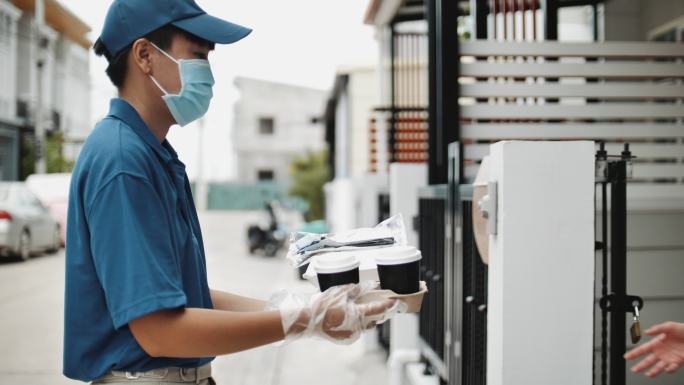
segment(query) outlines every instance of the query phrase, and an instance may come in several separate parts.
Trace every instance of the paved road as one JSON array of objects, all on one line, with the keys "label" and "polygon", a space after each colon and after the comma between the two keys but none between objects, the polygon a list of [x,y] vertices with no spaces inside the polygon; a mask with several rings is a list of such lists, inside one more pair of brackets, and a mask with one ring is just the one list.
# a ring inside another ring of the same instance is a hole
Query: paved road
[{"label": "paved road", "polygon": [[[63,317],[64,257],[61,253],[36,257],[27,262],[0,262],[0,384],[76,384],[61,375]],[[291,384],[372,385],[385,383],[386,373],[383,354],[375,350],[367,353],[369,343],[360,342],[350,346],[338,346],[322,340],[301,340],[285,345],[277,344],[218,358],[214,363],[215,377],[220,385],[287,385]],[[284,259],[247,256],[243,241],[246,225],[256,220],[258,213],[214,213],[201,214],[206,249],[210,285],[214,288],[265,299],[275,290],[282,287],[300,291],[313,290],[310,285],[298,281]]]}]

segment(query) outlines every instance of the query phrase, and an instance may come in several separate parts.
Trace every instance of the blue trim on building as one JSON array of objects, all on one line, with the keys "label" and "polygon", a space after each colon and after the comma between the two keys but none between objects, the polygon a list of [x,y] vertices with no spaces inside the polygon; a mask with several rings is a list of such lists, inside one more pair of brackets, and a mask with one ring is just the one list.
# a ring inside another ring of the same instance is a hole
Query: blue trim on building
[{"label": "blue trim on building", "polygon": [[19,176],[20,162],[20,145],[21,139],[20,128],[18,125],[4,121],[0,121],[0,180],[7,181],[13,181],[18,180]]}]

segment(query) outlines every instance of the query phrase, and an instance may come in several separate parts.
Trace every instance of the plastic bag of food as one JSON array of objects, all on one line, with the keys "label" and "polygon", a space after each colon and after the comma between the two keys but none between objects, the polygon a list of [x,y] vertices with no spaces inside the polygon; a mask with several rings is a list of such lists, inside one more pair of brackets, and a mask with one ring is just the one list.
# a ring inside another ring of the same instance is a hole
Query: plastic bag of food
[{"label": "plastic bag of food", "polygon": [[335,234],[319,234],[299,232],[291,234],[287,257],[293,267],[299,267],[309,262],[310,258],[317,254],[322,253],[353,250],[394,246],[405,246],[407,241],[406,230],[402,215],[398,214],[384,221],[372,228],[360,228]]}]

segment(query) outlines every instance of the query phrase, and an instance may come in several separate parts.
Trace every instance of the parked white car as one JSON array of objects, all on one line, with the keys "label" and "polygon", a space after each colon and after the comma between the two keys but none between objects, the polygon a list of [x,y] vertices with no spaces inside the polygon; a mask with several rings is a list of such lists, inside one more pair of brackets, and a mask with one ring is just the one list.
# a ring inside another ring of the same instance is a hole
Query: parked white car
[{"label": "parked white car", "polygon": [[26,181],[27,187],[33,192],[43,205],[49,209],[53,216],[58,222],[60,226],[61,241],[61,245],[64,246],[66,242],[66,232],[69,190],[71,179],[71,174],[67,173],[57,173],[53,174],[34,174],[29,176]]},{"label": "parked white car", "polygon": [[23,182],[0,182],[0,256],[16,256],[24,260],[29,259],[33,254],[44,251],[51,252],[57,251],[61,245],[60,227],[49,211],[26,186]]}]

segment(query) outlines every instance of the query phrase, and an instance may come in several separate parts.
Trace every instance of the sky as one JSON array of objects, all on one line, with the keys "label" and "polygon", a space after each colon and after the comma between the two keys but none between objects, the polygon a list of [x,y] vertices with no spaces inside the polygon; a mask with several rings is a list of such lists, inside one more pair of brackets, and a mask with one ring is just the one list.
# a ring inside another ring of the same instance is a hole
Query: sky
[{"label": "sky", "polygon": [[[262,79],[326,90],[331,89],[337,67],[360,65],[376,65],[377,45],[372,27],[363,24],[363,16],[369,0],[198,0],[198,4],[210,14],[252,28],[252,34],[245,39],[232,45],[220,46],[209,56],[216,81],[211,108],[205,119],[202,151],[199,144],[198,124],[171,128],[168,138],[185,164],[190,180],[195,178],[201,155],[204,178],[215,181],[228,180],[236,177],[230,132],[233,122],[233,106],[240,96],[233,83],[234,77],[241,76]],[[91,51],[90,74],[92,89],[91,105],[93,125],[106,115],[110,98],[117,94],[105,74],[106,60],[95,56]],[[58,0],[92,28],[90,39],[95,42],[100,33],[111,0]]]}]

